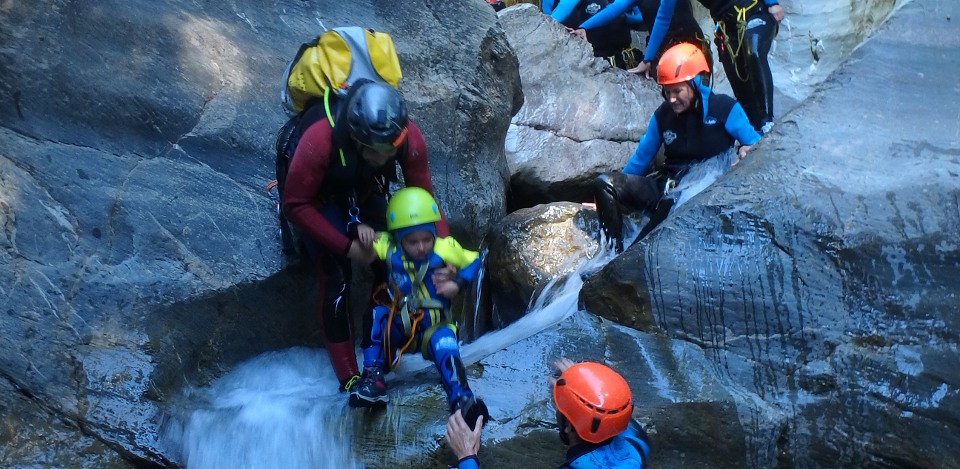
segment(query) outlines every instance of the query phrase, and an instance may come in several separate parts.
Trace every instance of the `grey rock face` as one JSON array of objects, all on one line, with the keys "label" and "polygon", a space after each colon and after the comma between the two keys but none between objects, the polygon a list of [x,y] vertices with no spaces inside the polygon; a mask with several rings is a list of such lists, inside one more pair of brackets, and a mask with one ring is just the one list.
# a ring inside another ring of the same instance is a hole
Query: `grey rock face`
[{"label": "grey rock face", "polygon": [[[931,28],[953,28],[946,18],[958,14],[955,6],[917,0],[905,6],[837,71],[813,97],[784,119],[776,131],[765,137],[743,164],[676,213],[647,239],[620,257],[585,285],[582,297],[587,309],[623,323],[637,325],[700,345],[730,379],[728,390],[737,397],[739,418],[746,430],[746,450],[755,466],[770,467],[785,459],[798,466],[874,465],[935,467],[957,465],[957,402],[954,377],[944,369],[957,366],[957,273],[960,269],[958,189],[960,185],[960,146],[955,119],[942,119],[960,105],[955,66],[944,66],[941,58],[957,54],[960,35],[931,35]],[[751,406],[762,401],[780,415],[773,425],[753,424],[760,417]]]},{"label": "grey rock face", "polygon": [[536,294],[551,280],[572,272],[578,262],[596,255],[600,247],[597,238],[599,228],[595,211],[585,209],[579,204],[560,202],[515,211],[495,225],[489,240],[489,254],[487,258],[489,284],[493,307],[492,327],[501,328],[513,322],[524,314]]},{"label": "grey rock face", "polygon": [[662,101],[653,83],[612,67],[605,61],[595,58],[589,44],[566,31],[564,27],[530,5],[519,5],[499,12],[499,18],[519,60],[525,102],[512,121],[506,143],[507,158],[510,168],[512,197],[521,208],[558,200],[582,201],[590,197],[591,180],[602,172],[621,171],[646,128],[650,115]]},{"label": "grey rock face", "polygon": [[[0,284],[4,307],[0,322],[0,377],[82,433],[63,437],[64,442],[93,438],[104,443],[105,461],[114,450],[135,461],[175,465],[176,454],[157,440],[165,399],[186,383],[203,383],[235,363],[266,350],[314,341],[313,281],[306,269],[285,269],[276,234],[275,213],[262,189],[273,177],[272,139],[285,119],[278,102],[281,72],[300,44],[327,28],[359,24],[392,33],[406,77],[400,82],[412,115],[426,135],[438,198],[462,242],[476,244],[488,223],[502,216],[507,172],[502,145],[509,119],[521,104],[516,60],[491,10],[480,1],[435,5],[424,2],[300,2],[211,4],[207,2],[50,2],[9,3],[0,8],[0,131]],[[38,446],[36,451],[75,452],[76,444]],[[22,405],[2,396],[4,408]]]}]

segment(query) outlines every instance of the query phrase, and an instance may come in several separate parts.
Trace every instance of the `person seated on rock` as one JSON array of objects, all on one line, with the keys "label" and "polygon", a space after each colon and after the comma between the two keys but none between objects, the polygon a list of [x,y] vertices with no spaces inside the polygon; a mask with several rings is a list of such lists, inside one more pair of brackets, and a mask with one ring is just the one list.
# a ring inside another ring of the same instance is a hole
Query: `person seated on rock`
[{"label": "person seated on rock", "polygon": [[[581,37],[588,41],[593,48],[595,57],[603,58],[613,66],[626,70],[636,66],[639,62],[640,53],[632,44],[631,26],[623,12],[618,13],[603,24],[585,30],[583,24],[613,4],[613,0],[558,0],[552,8],[544,8],[550,10],[550,16]],[[550,2],[544,2],[545,6]]]},{"label": "person seated on rock", "polygon": [[[617,252],[623,252],[621,203],[650,214],[650,219],[637,239],[641,239],[667,216],[672,205],[672,199],[663,197],[666,190],[679,181],[690,166],[731,150],[736,143],[740,143],[735,164],[744,158],[760,136],[752,127],[739,103],[729,96],[711,92],[709,85],[709,68],[702,52],[696,44],[680,43],[666,51],[658,64],[657,76],[665,102],[653,113],[645,133],[623,171],[625,180],[616,182],[606,175],[601,175],[596,182],[595,193],[600,224],[608,239],[612,241]],[[662,145],[666,159],[662,171],[645,177],[647,170]]]},{"label": "person seated on rock", "polygon": [[628,70],[632,73],[648,75],[653,71],[652,64],[657,63],[662,55],[670,46],[683,42],[699,45],[712,69],[712,61],[710,43],[702,31],[694,15],[690,0],[616,0],[608,6],[582,23],[580,27],[589,31],[593,29],[606,26],[617,20],[622,14],[628,14],[635,9],[640,13],[632,17],[640,21],[641,29],[649,32],[646,51],[640,64]]},{"label": "person seated on rock", "polygon": [[[350,391],[349,405],[356,407],[375,407],[385,405],[388,401],[383,373],[398,364],[404,352],[420,351],[425,359],[433,361],[440,375],[451,413],[461,409],[472,415],[487,415],[483,401],[475,397],[468,384],[458,345],[457,327],[449,318],[450,300],[471,283],[479,270],[480,262],[478,253],[464,248],[452,237],[437,238],[435,223],[441,220],[437,203],[428,191],[416,187],[408,187],[398,191],[388,202],[386,223],[389,232],[380,233],[374,244],[376,255],[386,262],[389,282],[384,292],[376,296],[381,303],[371,309],[372,326],[368,344],[364,349],[364,368],[359,385]],[[454,275],[447,265],[459,269]]]},{"label": "person seated on rock", "polygon": [[[554,365],[562,372],[553,385],[553,398],[556,409],[557,425],[561,440],[569,447],[566,454],[566,460],[559,468],[647,468],[650,456],[649,439],[639,423],[632,418],[633,407],[632,396],[629,386],[622,376],[612,369],[600,363],[586,362],[575,364],[567,359],[559,359]],[[480,447],[482,419],[473,419],[474,427],[469,426],[461,413],[456,412],[447,420],[446,433],[447,443],[458,459],[458,469],[479,469],[477,456]]]}]

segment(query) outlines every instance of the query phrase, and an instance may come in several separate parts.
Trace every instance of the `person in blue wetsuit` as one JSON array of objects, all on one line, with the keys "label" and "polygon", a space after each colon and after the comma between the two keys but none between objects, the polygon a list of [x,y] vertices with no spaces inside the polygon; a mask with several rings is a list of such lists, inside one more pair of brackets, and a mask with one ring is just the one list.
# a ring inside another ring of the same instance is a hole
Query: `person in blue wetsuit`
[{"label": "person in blue wetsuit", "polygon": [[559,0],[555,5],[545,2],[543,8],[551,17],[579,35],[582,30],[582,35],[593,47],[595,56],[603,58],[613,66],[623,69],[628,69],[636,66],[639,62],[639,51],[632,46],[631,27],[624,13],[630,13],[631,18],[634,12],[621,12],[606,21],[601,25],[584,30],[583,25],[592,18],[602,13],[613,4],[615,0]]},{"label": "person in blue wetsuit", "polygon": [[[744,111],[734,99],[725,95],[712,93],[709,85],[709,69],[704,56],[697,45],[681,43],[666,51],[658,64],[658,78],[665,101],[653,114],[645,133],[623,171],[625,176],[622,182],[616,183],[605,174],[597,178],[596,197],[598,216],[602,228],[618,252],[622,251],[622,220],[619,203],[650,213],[650,220],[640,233],[639,240],[667,216],[672,205],[672,199],[663,199],[664,191],[670,184],[678,182],[690,166],[726,152],[739,142],[738,161],[746,156],[751,147],[760,139],[760,135],[752,128]],[[665,161],[662,173],[646,176],[647,170],[662,145],[664,147]]]},{"label": "person in blue wetsuit", "polygon": [[671,46],[681,42],[688,42],[700,46],[706,57],[709,65],[712,61],[709,42],[703,33],[694,15],[690,0],[615,0],[612,4],[581,24],[582,29],[590,30],[607,25],[620,15],[634,11],[638,11],[631,17],[641,22],[641,28],[649,31],[646,50],[642,60],[638,66],[630,69],[630,73],[647,74],[652,72],[652,64],[657,63],[663,52]]},{"label": "person in blue wetsuit", "polygon": [[[621,375],[603,364],[590,362],[574,364],[568,360],[557,360],[557,366],[562,372],[553,385],[553,396],[560,439],[569,446],[565,461],[559,468],[580,469],[645,469],[651,454],[648,437],[638,422],[632,418],[633,405],[631,392],[627,383]],[[479,423],[472,429],[468,426],[460,413],[454,413],[447,421],[447,442],[458,459],[458,469],[479,469],[477,455],[479,451],[481,435]]]},{"label": "person in blue wetsuit", "polygon": [[[742,106],[755,129],[764,133],[769,131],[773,124],[773,81],[767,57],[773,40],[778,31],[778,25],[786,15],[778,0],[698,0],[710,13],[716,24],[715,41],[720,59],[735,96]],[[649,75],[657,53],[671,44],[670,37],[681,36],[679,29],[675,34],[670,32],[682,24],[687,24],[691,15],[689,0],[618,0],[580,26],[587,29],[602,25],[638,4],[645,22],[653,21],[646,53],[642,62],[630,72]],[[710,64],[709,47],[702,34],[696,39],[686,38],[682,41],[700,45]],[[650,13],[653,3],[659,3],[655,17],[651,17]],[[682,23],[674,24],[679,18]]]},{"label": "person in blue wetsuit", "polygon": [[[479,253],[464,248],[452,237],[436,238],[435,223],[441,220],[440,212],[430,192],[417,187],[408,187],[398,191],[390,200],[387,207],[387,233],[380,233],[373,245],[376,255],[387,264],[388,287],[385,295],[376,295],[381,304],[372,309],[372,326],[369,340],[364,347],[364,368],[359,385],[351,390],[349,404],[355,407],[380,407],[388,402],[383,372],[398,364],[403,353],[408,350],[419,350],[425,359],[433,360],[440,375],[451,413],[458,410],[486,415],[486,408],[482,400],[476,399],[468,385],[458,346],[457,327],[447,317],[451,299],[472,282],[480,267]],[[454,276],[446,268],[447,264],[459,270]]]}]

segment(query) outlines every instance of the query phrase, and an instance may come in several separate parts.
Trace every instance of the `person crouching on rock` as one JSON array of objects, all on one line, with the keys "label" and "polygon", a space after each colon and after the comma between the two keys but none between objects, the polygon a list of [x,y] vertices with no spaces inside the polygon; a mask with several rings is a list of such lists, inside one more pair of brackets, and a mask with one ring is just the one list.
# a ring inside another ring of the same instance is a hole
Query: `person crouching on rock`
[{"label": "person crouching on rock", "polygon": [[[674,200],[664,197],[665,192],[677,184],[691,166],[727,152],[740,142],[735,164],[745,157],[752,146],[760,139],[760,135],[751,125],[743,109],[735,99],[727,95],[712,93],[709,83],[709,68],[705,56],[697,45],[682,43],[669,48],[663,55],[657,67],[657,78],[665,101],[652,115],[645,134],[623,171],[625,179],[616,183],[607,175],[600,175],[596,182],[595,193],[600,224],[609,240],[613,241],[617,252],[622,252],[622,220],[619,203],[650,213],[650,220],[640,233],[639,240],[666,218]],[[644,176],[661,146],[664,146],[665,160],[663,170]]]},{"label": "person crouching on rock", "polygon": [[[388,401],[384,372],[397,365],[403,354],[420,351],[425,359],[433,361],[440,375],[451,413],[460,410],[465,413],[488,416],[483,400],[476,399],[468,384],[458,345],[457,327],[448,317],[451,299],[472,282],[480,267],[479,253],[464,248],[452,237],[437,238],[435,223],[441,220],[439,208],[430,193],[418,187],[408,187],[398,191],[390,200],[387,207],[387,226],[389,233],[380,233],[374,244],[376,255],[387,264],[388,284],[385,294],[375,295],[382,303],[372,308],[372,327],[368,344],[364,349],[364,368],[359,385],[351,390],[349,402],[352,407],[375,407],[385,405]],[[454,275],[448,265],[459,269]]]},{"label": "person crouching on rock", "polygon": [[[553,396],[560,439],[567,447],[566,460],[558,469],[591,468],[617,468],[644,469],[648,467],[651,453],[648,436],[639,423],[632,418],[633,409],[632,394],[626,380],[618,373],[604,364],[592,362],[575,363],[562,357],[553,364],[561,373],[553,384]],[[477,455],[480,448],[481,432],[479,428],[471,427],[467,422],[483,422],[475,417],[465,417],[460,413],[454,413],[448,420],[446,431],[447,443],[458,459],[457,469],[479,469]]]}]

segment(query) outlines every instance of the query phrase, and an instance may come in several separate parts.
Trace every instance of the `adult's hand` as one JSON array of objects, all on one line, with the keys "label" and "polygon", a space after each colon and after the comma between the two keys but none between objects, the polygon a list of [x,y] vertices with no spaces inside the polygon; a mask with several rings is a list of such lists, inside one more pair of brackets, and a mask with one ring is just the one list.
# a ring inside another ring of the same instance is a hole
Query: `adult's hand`
[{"label": "adult's hand", "polygon": [[731,167],[735,166],[745,157],[752,147],[752,146],[747,145],[743,145],[739,148],[738,153],[738,157],[736,161],[731,165]]},{"label": "adult's hand", "polygon": [[779,4],[776,4],[768,7],[768,11],[774,18],[778,24],[785,18],[785,12]]},{"label": "adult's hand", "polygon": [[587,41],[587,34],[585,29],[579,28],[581,29],[576,29],[568,28],[569,31],[574,35],[575,35],[579,37],[585,41]]},{"label": "adult's hand", "polygon": [[432,276],[435,285],[447,281],[455,281],[458,273],[457,267],[449,263],[435,270]]},{"label": "adult's hand", "polygon": [[575,364],[576,363],[571,360],[567,358],[562,357],[555,359],[552,363],[553,368],[556,370],[556,375],[549,378],[551,388],[555,385],[557,380],[562,373]]},{"label": "adult's hand", "polygon": [[652,67],[652,63],[643,61],[636,67],[629,69],[628,68],[628,72],[636,74],[646,78],[651,78],[650,73]]},{"label": "adult's hand", "polygon": [[446,436],[448,444],[458,459],[462,459],[471,456],[477,456],[480,447],[483,419],[482,415],[478,417],[474,430],[470,430],[459,409],[449,417],[446,427]]},{"label": "adult's hand", "polygon": [[376,238],[376,233],[374,229],[370,226],[366,224],[359,224],[357,227],[357,231],[358,239],[363,247],[367,248],[371,247],[373,243]]}]

